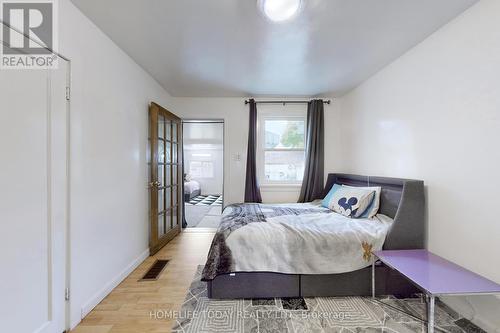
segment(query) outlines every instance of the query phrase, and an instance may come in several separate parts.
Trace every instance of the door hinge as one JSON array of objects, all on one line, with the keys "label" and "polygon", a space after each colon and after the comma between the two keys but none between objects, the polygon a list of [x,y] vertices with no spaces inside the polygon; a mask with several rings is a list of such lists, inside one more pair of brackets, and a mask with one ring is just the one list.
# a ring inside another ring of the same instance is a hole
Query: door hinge
[{"label": "door hinge", "polygon": [[70,87],[66,87],[66,100],[69,101],[70,99],[70,94],[71,92]]},{"label": "door hinge", "polygon": [[70,292],[69,288],[65,288],[65,300],[68,301],[70,300]]}]

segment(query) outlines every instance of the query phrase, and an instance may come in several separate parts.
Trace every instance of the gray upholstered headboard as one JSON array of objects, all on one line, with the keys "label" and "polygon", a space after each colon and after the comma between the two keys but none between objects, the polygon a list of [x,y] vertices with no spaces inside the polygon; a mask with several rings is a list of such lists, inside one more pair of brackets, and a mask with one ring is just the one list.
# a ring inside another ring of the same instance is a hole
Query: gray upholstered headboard
[{"label": "gray upholstered headboard", "polygon": [[324,197],[335,183],[342,185],[359,186],[378,186],[382,187],[381,196],[381,200],[379,212],[393,218],[394,222],[386,238],[384,245],[384,249],[417,249],[425,247],[425,205],[424,182],[420,180],[365,176],[348,174],[329,174],[324,191]]}]

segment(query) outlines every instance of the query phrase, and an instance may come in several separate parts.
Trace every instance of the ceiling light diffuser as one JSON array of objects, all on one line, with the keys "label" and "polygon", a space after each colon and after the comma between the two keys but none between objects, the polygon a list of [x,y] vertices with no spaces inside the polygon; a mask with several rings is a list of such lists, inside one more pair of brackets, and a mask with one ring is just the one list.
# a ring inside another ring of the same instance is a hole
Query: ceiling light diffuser
[{"label": "ceiling light diffuser", "polygon": [[298,14],[302,4],[302,0],[258,0],[258,7],[267,18],[275,22],[282,22],[290,19],[294,17]]}]

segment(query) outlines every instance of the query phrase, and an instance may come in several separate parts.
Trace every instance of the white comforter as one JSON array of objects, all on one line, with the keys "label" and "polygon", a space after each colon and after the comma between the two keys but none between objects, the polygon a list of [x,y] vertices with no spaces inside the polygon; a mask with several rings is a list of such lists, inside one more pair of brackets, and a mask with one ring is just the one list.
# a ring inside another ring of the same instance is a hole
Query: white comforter
[{"label": "white comforter", "polygon": [[[237,272],[248,271],[262,271],[295,274],[330,274],[354,271],[371,265],[371,251],[382,249],[385,238],[393,220],[387,216],[379,214],[372,219],[352,219],[336,213],[327,214],[315,213],[313,214],[277,216],[267,219],[267,223],[251,223],[232,232],[226,239],[226,243],[231,252],[234,263],[233,271]],[[289,204],[272,206],[301,207],[318,208],[319,202],[307,204]],[[224,211],[224,215],[230,214],[231,206]],[[261,205],[263,213],[268,205]]]}]

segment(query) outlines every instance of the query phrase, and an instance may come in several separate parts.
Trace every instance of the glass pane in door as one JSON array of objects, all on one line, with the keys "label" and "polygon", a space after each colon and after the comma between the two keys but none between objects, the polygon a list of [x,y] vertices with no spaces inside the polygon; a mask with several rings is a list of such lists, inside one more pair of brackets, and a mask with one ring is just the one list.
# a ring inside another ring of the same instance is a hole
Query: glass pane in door
[{"label": "glass pane in door", "polygon": [[158,118],[158,137],[164,139],[165,137],[165,118],[161,115],[159,115]]},{"label": "glass pane in door", "polygon": [[167,165],[165,166],[166,170],[165,185],[166,186],[170,186],[171,184],[171,165]]},{"label": "glass pane in door", "polygon": [[167,163],[171,163],[171,143],[168,141],[167,140],[165,150],[166,148],[165,155],[165,162]]},{"label": "glass pane in door", "polygon": [[178,124],[176,123],[172,123],[172,140],[173,142],[177,142],[178,140],[177,141],[178,129]]},{"label": "glass pane in door", "polygon": [[160,163],[164,163],[165,161],[165,143],[162,139],[158,139],[158,162]]},{"label": "glass pane in door", "polygon": [[167,212],[166,213],[165,229],[166,231],[167,232],[172,229],[172,219],[171,215],[172,213],[173,212],[169,211]]},{"label": "glass pane in door", "polygon": [[165,233],[165,218],[164,220],[165,215],[163,213],[158,215],[158,237],[160,237],[164,235]]},{"label": "glass pane in door", "polygon": [[178,224],[178,217],[177,210],[178,212],[177,208],[174,208],[172,211],[172,219],[173,227],[176,227]]},{"label": "glass pane in door", "polygon": [[[158,186],[164,186],[165,184],[165,178],[164,165],[158,165],[158,182],[161,184]],[[169,181],[170,183],[170,180]]]},{"label": "glass pane in door", "polygon": [[177,186],[173,186],[175,187],[172,187],[172,205],[173,207],[177,206]]},{"label": "glass pane in door", "polygon": [[172,163],[178,163],[178,157],[177,159],[178,149],[178,145],[175,143],[173,143],[172,146]]},{"label": "glass pane in door", "polygon": [[171,140],[171,122],[170,120],[166,120],[165,123],[165,136],[166,140],[172,141]]},{"label": "glass pane in door", "polygon": [[177,165],[172,165],[172,185],[177,185],[178,183],[178,169]]},{"label": "glass pane in door", "polygon": [[166,195],[165,202],[165,209],[167,209],[171,208],[171,189],[170,187],[165,189],[165,197]]},{"label": "glass pane in door", "polygon": [[158,212],[161,212],[165,210],[165,206],[164,202],[165,198],[164,192],[165,194],[165,189],[161,189],[159,190],[158,191]]}]

